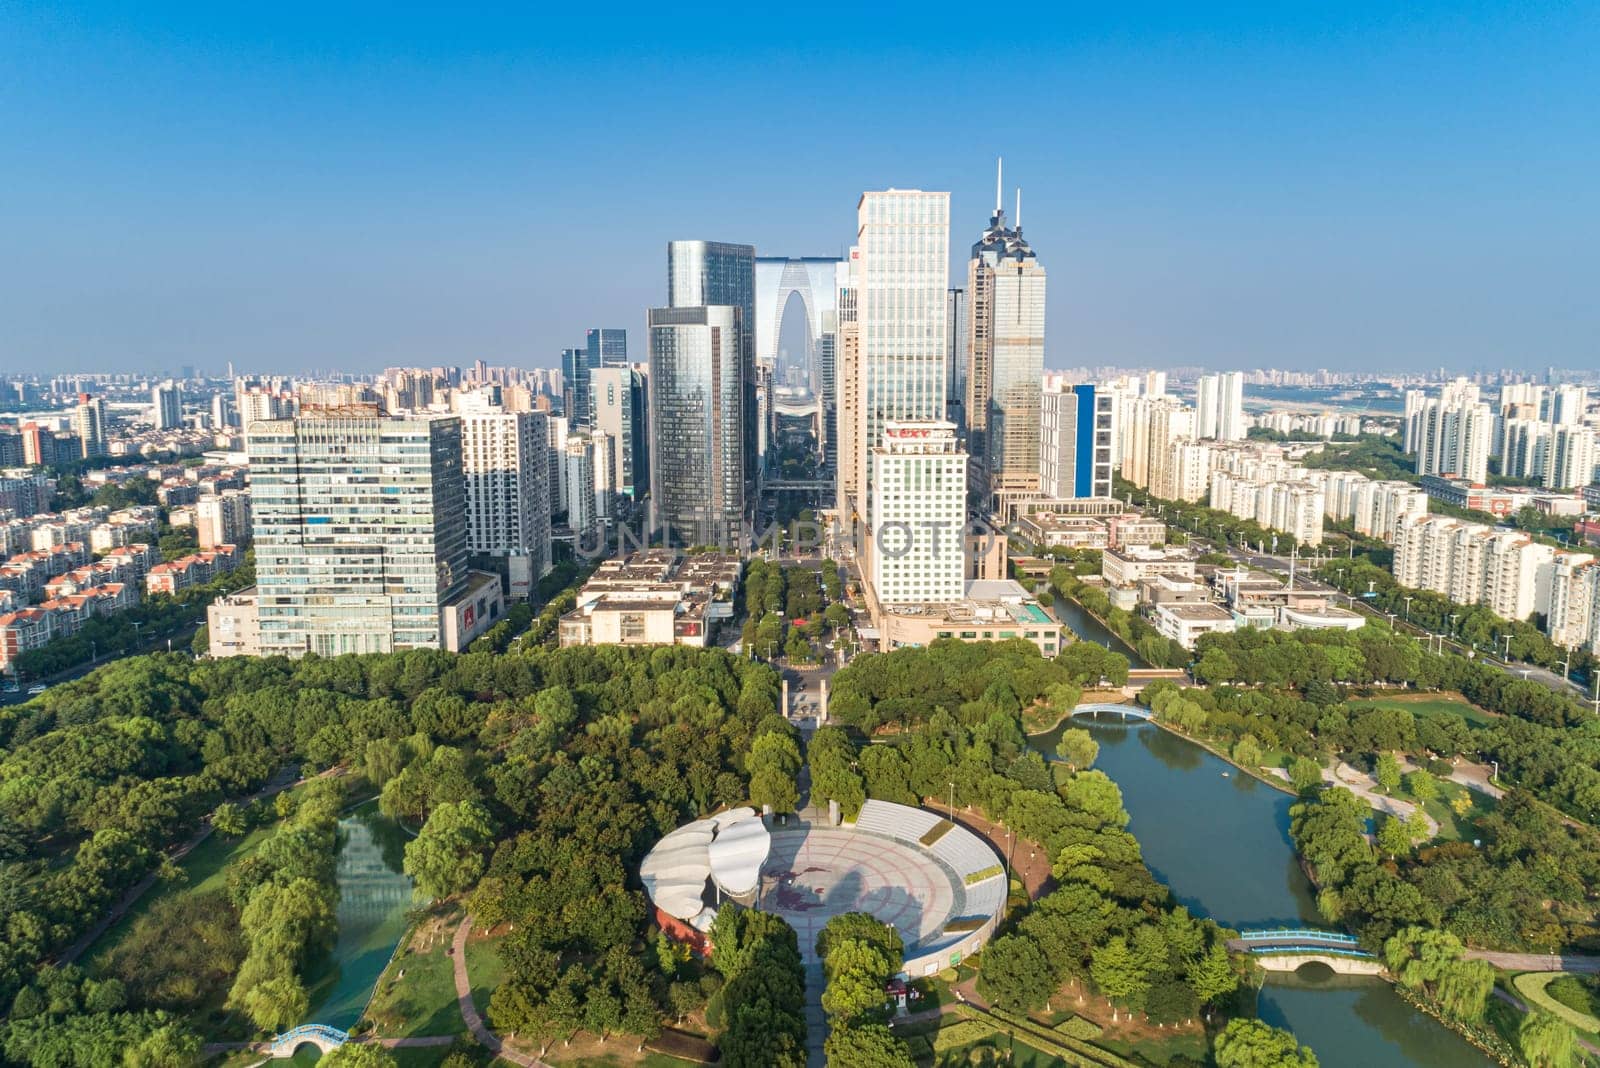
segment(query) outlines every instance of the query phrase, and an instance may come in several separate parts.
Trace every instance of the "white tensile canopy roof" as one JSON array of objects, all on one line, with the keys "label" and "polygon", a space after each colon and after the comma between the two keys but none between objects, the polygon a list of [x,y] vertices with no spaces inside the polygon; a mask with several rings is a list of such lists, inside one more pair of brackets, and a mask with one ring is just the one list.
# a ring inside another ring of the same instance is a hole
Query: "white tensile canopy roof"
[{"label": "white tensile canopy roof", "polygon": [[741,897],[756,890],[760,869],[769,852],[771,837],[762,819],[752,809],[739,809],[719,817],[717,834],[708,849],[711,876],[724,893]]},{"label": "white tensile canopy roof", "polygon": [[746,806],[693,822],[668,833],[644,858],[639,869],[642,883],[654,904],[670,916],[693,923],[708,909],[703,899],[706,878],[710,876],[724,893],[740,896],[756,890],[760,869],[770,848],[770,835],[758,812]]}]

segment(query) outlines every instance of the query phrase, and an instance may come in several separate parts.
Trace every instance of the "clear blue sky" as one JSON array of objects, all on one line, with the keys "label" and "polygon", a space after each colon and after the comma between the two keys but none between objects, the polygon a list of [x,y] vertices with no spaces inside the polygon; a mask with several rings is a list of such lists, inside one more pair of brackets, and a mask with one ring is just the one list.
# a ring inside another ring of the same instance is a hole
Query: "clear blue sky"
[{"label": "clear blue sky", "polygon": [[625,326],[641,358],[643,308],[663,301],[665,242],[680,236],[751,242],[764,254],[834,254],[851,242],[859,191],[894,186],[951,190],[956,261],[987,219],[996,153],[1024,192],[1024,227],[1051,272],[1047,363],[1367,368],[1600,366],[1600,6],[1592,4],[1225,4],[856,8],[824,5],[563,5],[579,16],[551,18],[525,4],[465,13],[373,4],[10,4],[0,5],[0,369],[165,369],[183,364],[268,370],[471,362],[548,366],[591,325]]}]

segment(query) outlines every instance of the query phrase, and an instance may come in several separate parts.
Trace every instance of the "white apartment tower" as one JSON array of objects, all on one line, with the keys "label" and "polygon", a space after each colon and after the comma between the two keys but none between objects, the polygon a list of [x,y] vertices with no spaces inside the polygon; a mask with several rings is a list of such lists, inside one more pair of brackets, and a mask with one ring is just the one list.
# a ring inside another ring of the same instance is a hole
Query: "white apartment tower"
[{"label": "white apartment tower", "polygon": [[1227,372],[1203,376],[1197,381],[1196,404],[1196,436],[1202,439],[1243,440],[1248,436],[1243,407],[1243,372]]},{"label": "white apartment tower", "polygon": [[1417,455],[1416,474],[1454,474],[1476,483],[1485,482],[1494,419],[1489,405],[1476,401],[1477,387],[1473,386],[1469,390],[1446,387],[1442,398],[1422,400],[1408,421],[1409,438]]},{"label": "white apartment tower", "polygon": [[458,399],[462,429],[462,456],[466,493],[469,552],[507,558],[512,599],[525,599],[532,594],[532,585],[552,567],[550,520],[553,509],[549,483],[548,432],[545,413],[502,411],[477,394],[462,394]]},{"label": "white apartment tower", "polygon": [[890,421],[886,422],[880,446],[872,451],[874,479],[871,489],[873,551],[870,556],[872,589],[880,605],[956,602],[963,598],[967,468],[967,455],[960,447],[954,424],[944,421]]},{"label": "white apartment tower", "polygon": [[182,427],[182,392],[175,382],[169,380],[152,388],[152,398],[153,420],[157,430],[176,429]]}]

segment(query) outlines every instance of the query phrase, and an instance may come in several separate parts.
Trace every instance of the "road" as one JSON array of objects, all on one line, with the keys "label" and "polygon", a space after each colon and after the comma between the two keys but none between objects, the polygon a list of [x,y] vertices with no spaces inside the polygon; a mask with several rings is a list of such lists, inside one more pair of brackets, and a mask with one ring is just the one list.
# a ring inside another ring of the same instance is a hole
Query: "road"
[{"label": "road", "polygon": [[1466,958],[1486,960],[1496,968],[1509,971],[1560,971],[1589,974],[1600,974],[1600,956],[1591,956],[1564,954],[1509,953],[1468,948],[1465,952]]},{"label": "road", "polygon": [[[1296,567],[1296,587],[1333,594],[1346,599],[1350,607],[1377,621],[1390,622],[1395,628],[1430,641],[1437,642],[1461,655],[1481,660],[1544,685],[1552,690],[1568,693],[1580,699],[1587,699],[1588,695],[1581,686],[1557,673],[1536,665],[1518,661],[1508,661],[1485,651],[1461,643],[1453,638],[1436,634],[1418,624],[1406,620],[1403,615],[1393,617],[1369,604],[1311,576],[1309,569],[1302,560]],[[1290,569],[1290,560],[1285,557],[1265,555],[1228,547],[1221,550],[1250,567],[1287,575]]]},{"label": "road", "polygon": [[154,635],[134,652],[99,656],[92,661],[45,678],[29,680],[14,692],[0,692],[0,706],[19,704],[32,698],[26,691],[30,685],[42,683],[49,686],[72,681],[87,675],[97,668],[111,662],[128,657],[165,649],[170,640],[172,650],[189,652],[194,634],[205,617],[203,613],[199,618],[182,624],[175,630]]}]

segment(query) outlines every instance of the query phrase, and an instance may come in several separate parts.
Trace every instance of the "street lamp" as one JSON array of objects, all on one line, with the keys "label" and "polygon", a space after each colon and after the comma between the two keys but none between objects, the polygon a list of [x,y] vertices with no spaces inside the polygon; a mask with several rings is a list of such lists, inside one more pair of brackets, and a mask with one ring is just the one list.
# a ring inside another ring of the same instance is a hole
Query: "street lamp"
[{"label": "street lamp", "polygon": [[1405,618],[1408,623],[1409,621],[1409,606],[1414,598],[1411,596],[1407,596],[1403,598],[1405,605]]},{"label": "street lamp", "polygon": [[950,817],[952,824],[954,821],[954,791],[955,785],[952,780],[949,784],[950,790]]}]

